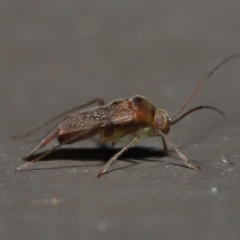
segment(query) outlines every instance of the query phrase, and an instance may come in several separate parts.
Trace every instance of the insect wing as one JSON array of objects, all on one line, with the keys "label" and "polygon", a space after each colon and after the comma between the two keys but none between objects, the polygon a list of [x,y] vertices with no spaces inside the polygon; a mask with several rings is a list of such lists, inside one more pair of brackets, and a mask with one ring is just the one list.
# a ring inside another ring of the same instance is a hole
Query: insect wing
[{"label": "insect wing", "polygon": [[87,131],[93,128],[98,125],[101,127],[105,127],[110,121],[114,125],[123,124],[127,123],[133,120],[136,114],[135,110],[125,104],[124,105],[124,101],[116,101],[106,105],[93,108],[73,114],[67,117],[64,121],[60,123],[60,134],[66,132],[71,133],[69,132]]}]

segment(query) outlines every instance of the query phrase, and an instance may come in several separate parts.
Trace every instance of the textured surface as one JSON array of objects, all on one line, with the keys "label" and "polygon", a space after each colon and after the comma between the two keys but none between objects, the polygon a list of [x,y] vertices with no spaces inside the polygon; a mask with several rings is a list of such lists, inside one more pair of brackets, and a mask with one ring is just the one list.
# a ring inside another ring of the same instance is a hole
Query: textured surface
[{"label": "textured surface", "polygon": [[113,100],[138,94],[146,97],[157,106],[168,110],[170,115],[177,109],[203,76],[226,56],[240,52],[239,9],[239,1],[169,1],[66,1],[1,1],[0,6],[0,102],[0,134],[0,239],[7,239],[158,239],[238,239],[240,232],[240,133],[239,112],[240,60],[234,60],[223,67],[201,91],[188,107],[205,104],[218,107],[226,113],[225,119],[213,112],[204,110],[189,116],[172,128],[169,136],[193,162],[203,167],[204,171],[200,172],[187,169],[180,166],[181,162],[176,155],[164,156],[160,139],[154,138],[146,140],[130,150],[112,167],[113,171],[103,176],[100,180],[96,179],[97,172],[104,162],[122,146],[117,144],[114,149],[99,145],[95,139],[87,140],[60,150],[48,158],[53,161],[42,161],[33,166],[33,170],[15,173],[14,168],[24,163],[21,159],[51,127],[45,129],[28,139],[14,142],[9,141],[11,135],[24,133],[49,118],[71,107],[98,97],[108,102]]}]

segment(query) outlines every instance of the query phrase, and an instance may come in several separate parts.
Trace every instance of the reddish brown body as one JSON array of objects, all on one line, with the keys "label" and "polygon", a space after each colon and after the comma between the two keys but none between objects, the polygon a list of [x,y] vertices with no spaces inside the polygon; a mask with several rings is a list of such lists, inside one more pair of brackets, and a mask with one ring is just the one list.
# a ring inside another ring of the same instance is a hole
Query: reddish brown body
[{"label": "reddish brown body", "polygon": [[[85,131],[88,132],[77,139],[75,141],[83,140],[98,134],[100,134],[100,139],[104,142],[108,141],[117,142],[121,138],[132,133],[137,131],[140,128],[142,128],[152,124],[155,112],[155,107],[148,101],[144,98],[139,96],[134,96],[133,98],[127,99],[121,99],[99,107],[92,108],[88,110],[73,114],[67,117],[64,121],[59,124],[59,131],[58,138],[60,142],[64,141],[70,137]],[[98,125],[100,126],[96,129],[93,128]]]},{"label": "reddish brown body", "polygon": [[[114,143],[118,142],[122,138],[136,132],[141,129],[146,128],[152,129],[152,135],[155,135],[154,126],[154,119],[156,112],[155,106],[150,103],[146,98],[139,96],[135,96],[129,99],[123,99],[117,100],[105,105],[93,108],[73,114],[67,117],[64,121],[59,124],[58,129],[58,136],[59,142],[65,141],[71,137],[78,134],[82,132],[83,134],[78,138],[74,139],[74,141],[78,141],[83,140],[96,135],[100,134],[101,141],[105,142],[110,141]],[[98,125],[97,129],[93,128]],[[167,133],[166,131],[163,132]]]},{"label": "reddish brown body", "polygon": [[[81,108],[97,102],[100,106],[95,107],[74,113],[68,116],[51,131],[23,158],[27,159],[37,151],[54,139],[57,138],[59,142],[57,146],[44,153],[32,161],[27,163],[16,169],[18,171],[41,159],[56,149],[65,144],[69,144],[89,138],[100,134],[100,141],[105,142],[109,141],[114,144],[122,140],[128,141],[127,145],[117,153],[103,166],[99,172],[98,177],[102,175],[118,157],[132,145],[137,142],[145,138],[155,136],[160,136],[163,141],[164,150],[168,151],[167,142],[183,161],[186,166],[193,169],[200,170],[201,168],[190,162],[187,158],[166,135],[170,129],[170,125],[174,124],[192,112],[205,108],[217,111],[218,112],[223,115],[221,111],[213,107],[205,106],[196,107],[179,116],[180,114],[187,104],[212,75],[219,68],[228,61],[234,58],[239,58],[240,55],[234,55],[225,59],[208,74],[193,91],[182,105],[170,119],[165,110],[156,108],[152,103],[145,98],[137,95],[127,99],[120,99],[107,104],[104,104],[103,100],[97,99],[91,101],[83,105],[74,108],[75,111]],[[68,113],[72,112],[72,110],[61,114],[44,124],[45,125]],[[38,128],[22,137],[26,137],[40,128]]]},{"label": "reddish brown body", "polygon": [[[155,106],[144,97],[136,95],[128,99],[119,99],[108,104],[96,107],[75,113],[68,116],[55,128],[42,139],[40,143],[35,146],[27,155],[25,158],[27,158],[55,138],[58,138],[59,143],[69,144],[89,138],[99,134],[102,142],[110,141],[114,144],[128,135],[130,141],[133,134],[136,136],[139,135],[139,141],[145,137],[160,135],[155,131],[159,129],[165,134],[167,134],[169,130],[168,118],[164,112],[164,116],[156,110]],[[159,125],[158,121],[161,116],[161,121]],[[143,129],[146,131],[141,135]]]}]

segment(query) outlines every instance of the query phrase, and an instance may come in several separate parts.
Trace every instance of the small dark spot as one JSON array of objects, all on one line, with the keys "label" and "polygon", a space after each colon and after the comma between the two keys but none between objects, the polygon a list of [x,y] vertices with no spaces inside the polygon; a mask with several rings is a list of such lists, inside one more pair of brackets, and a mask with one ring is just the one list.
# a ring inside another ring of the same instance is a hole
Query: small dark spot
[{"label": "small dark spot", "polygon": [[135,100],[137,104],[141,104],[143,99],[141,97],[137,96],[136,98],[135,96]]}]

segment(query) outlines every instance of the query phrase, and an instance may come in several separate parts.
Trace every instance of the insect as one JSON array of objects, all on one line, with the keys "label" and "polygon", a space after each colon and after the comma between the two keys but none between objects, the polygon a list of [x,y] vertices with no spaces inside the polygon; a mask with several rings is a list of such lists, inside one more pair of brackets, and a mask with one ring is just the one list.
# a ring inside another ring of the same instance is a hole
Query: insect
[{"label": "insect", "polygon": [[[95,99],[82,105],[78,106],[59,115],[33,130],[27,134],[19,137],[27,137],[49,123],[65,115],[70,114],[66,117],[41,140],[24,158],[25,160],[30,158],[40,149],[56,138],[58,139],[59,144],[37,157],[33,160],[17,168],[16,171],[19,171],[27,167],[40,160],[63,145],[81,141],[94,136],[99,135],[102,142],[112,142],[113,145],[122,140],[127,141],[127,145],[109,159],[105,165],[100,170],[97,177],[100,178],[118,158],[125,151],[134,144],[148,137],[156,136],[160,136],[162,139],[164,151],[168,152],[168,148],[167,144],[176,152],[186,166],[192,169],[201,170],[201,168],[188,160],[188,159],[167,136],[171,126],[175,124],[192,112],[202,109],[208,109],[216,111],[222,115],[225,115],[219,109],[209,106],[199,106],[191,109],[181,115],[182,111],[203,85],[207,82],[214,72],[231,59],[239,58],[240,54],[229,56],[225,59],[211,71],[208,74],[197,86],[191,93],[179,109],[170,117],[164,109],[157,109],[149,100],[144,97],[137,95],[130,98],[121,99],[105,104],[102,99]],[[75,111],[88,106],[97,102],[99,106],[77,112]]]}]

